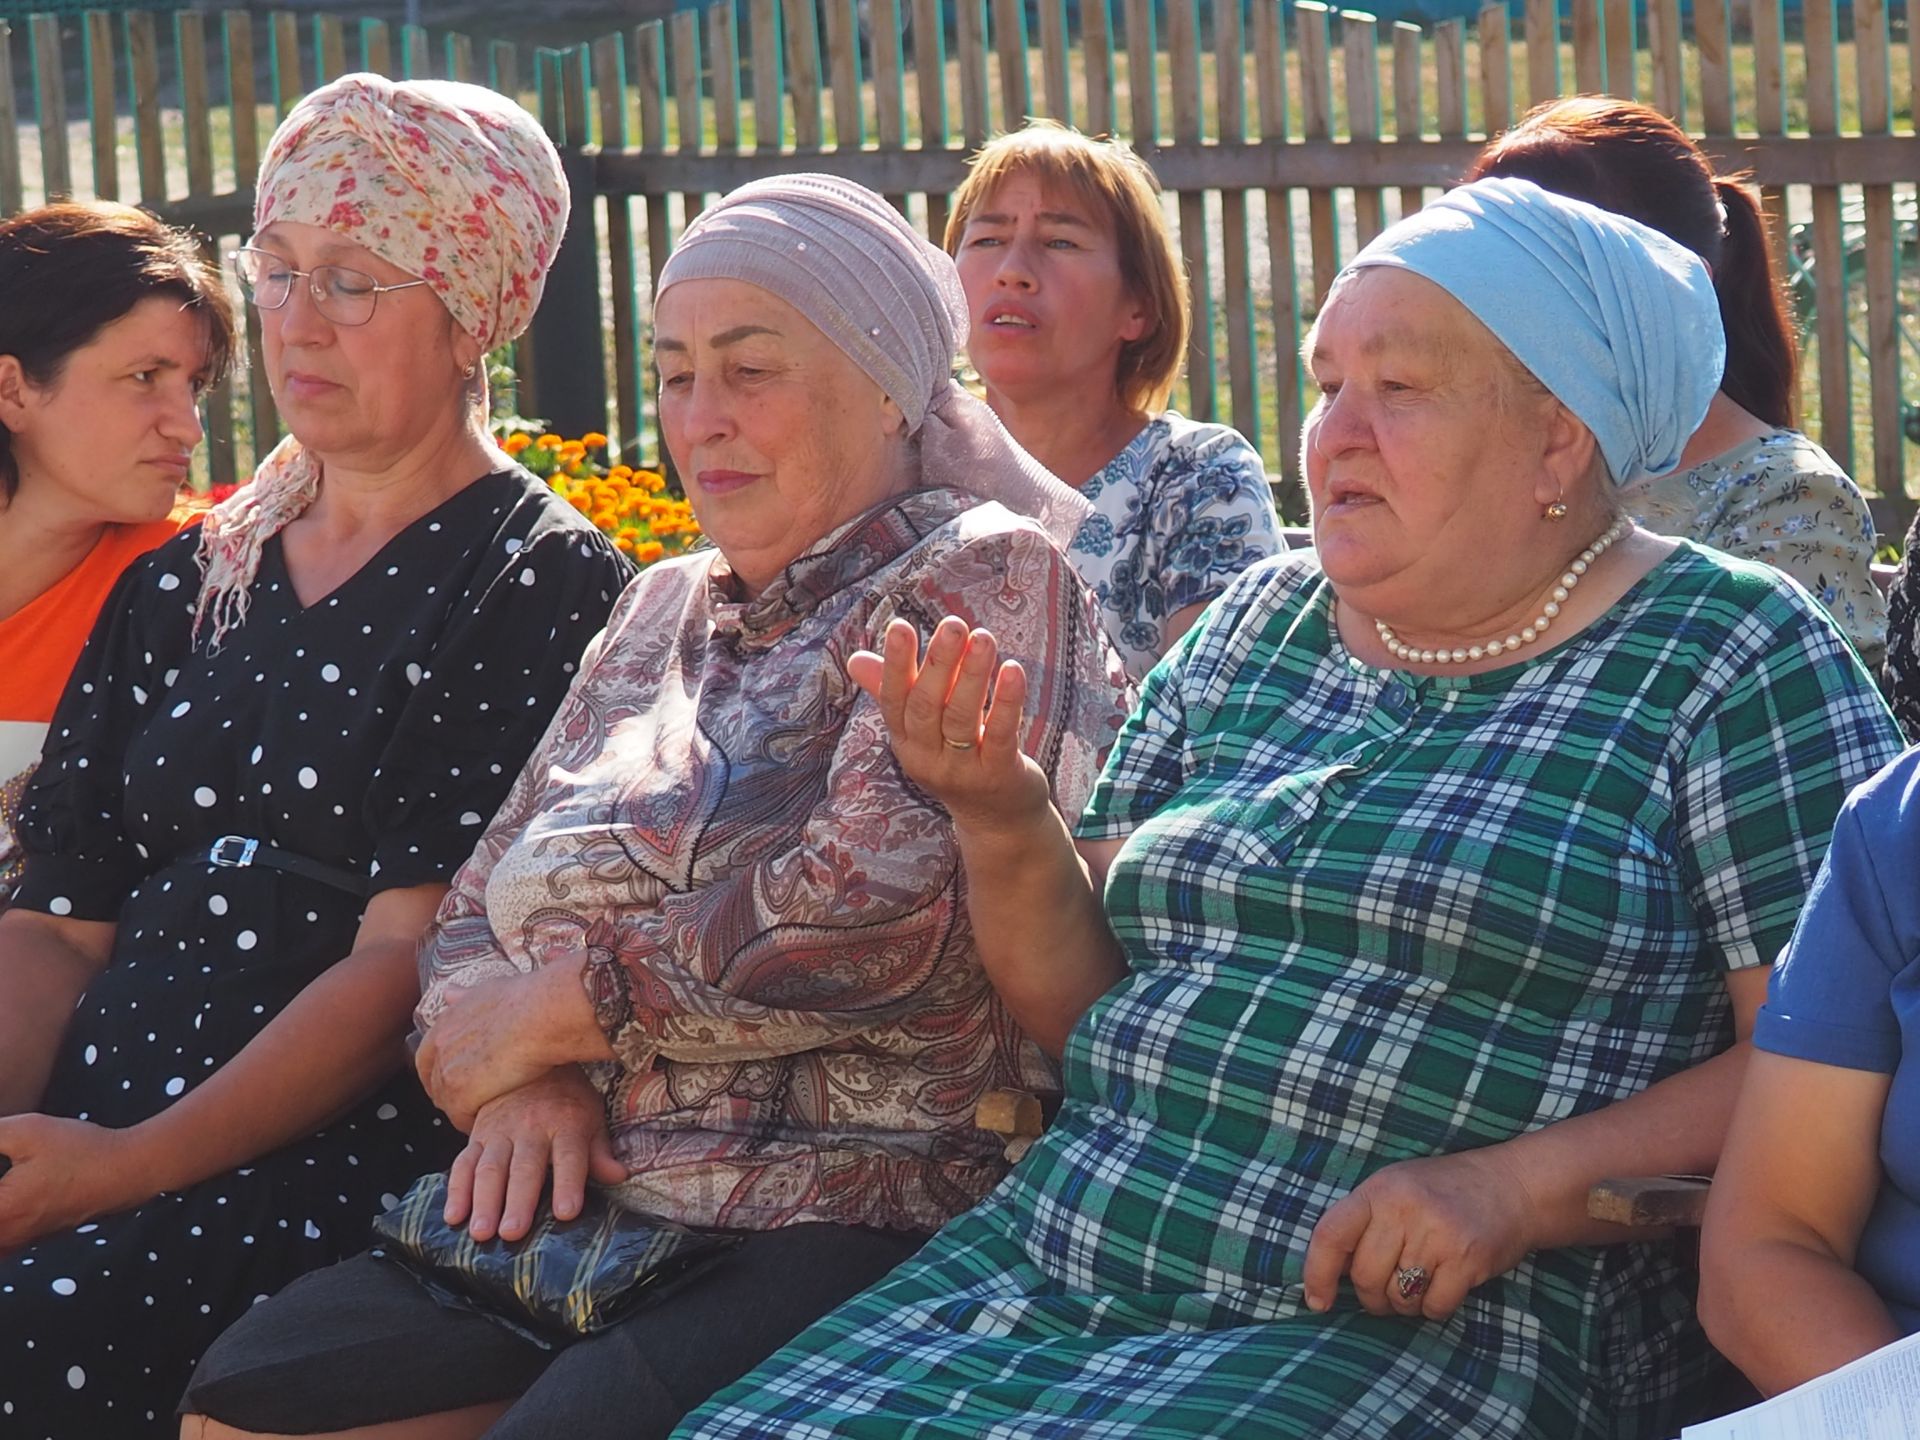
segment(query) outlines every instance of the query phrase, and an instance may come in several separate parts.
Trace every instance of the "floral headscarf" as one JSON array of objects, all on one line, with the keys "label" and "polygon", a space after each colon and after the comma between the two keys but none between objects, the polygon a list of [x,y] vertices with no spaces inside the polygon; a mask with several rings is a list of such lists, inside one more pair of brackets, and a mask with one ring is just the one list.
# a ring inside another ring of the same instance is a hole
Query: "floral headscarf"
[{"label": "floral headscarf", "polygon": [[[458,325],[486,351],[519,336],[530,323],[566,227],[571,200],[558,155],[538,124],[517,103],[483,87],[444,81],[392,81],[373,74],[351,74],[309,94],[276,130],[263,160],[256,188],[254,230],[282,221],[317,226],[351,239],[400,269],[427,281]],[[210,645],[245,619],[248,591],[266,542],[311,505],[320,481],[320,463],[291,435],[262,460],[250,482],[212,511],[203,524],[198,559],[204,575],[194,621],[195,638],[210,623]]]}]

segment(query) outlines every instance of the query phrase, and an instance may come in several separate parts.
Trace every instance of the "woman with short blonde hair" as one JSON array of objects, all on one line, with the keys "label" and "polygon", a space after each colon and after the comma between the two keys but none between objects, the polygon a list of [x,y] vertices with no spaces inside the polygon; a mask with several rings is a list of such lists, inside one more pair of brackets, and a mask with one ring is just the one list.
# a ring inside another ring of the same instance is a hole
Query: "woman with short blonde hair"
[{"label": "woman with short blonde hair", "polygon": [[969,355],[992,407],[1018,442],[1092,503],[1094,512],[1070,541],[1069,557],[1100,598],[1102,620],[1134,676],[1143,675],[1238,572],[1281,549],[1264,463],[1248,441],[1228,426],[1191,421],[1167,407],[1186,349],[1191,307],[1187,277],[1162,211],[1158,182],[1144,160],[1122,144],[1090,138],[1049,121],[1035,121],[982,147],[958,193],[944,239],[965,287],[970,321]]}]

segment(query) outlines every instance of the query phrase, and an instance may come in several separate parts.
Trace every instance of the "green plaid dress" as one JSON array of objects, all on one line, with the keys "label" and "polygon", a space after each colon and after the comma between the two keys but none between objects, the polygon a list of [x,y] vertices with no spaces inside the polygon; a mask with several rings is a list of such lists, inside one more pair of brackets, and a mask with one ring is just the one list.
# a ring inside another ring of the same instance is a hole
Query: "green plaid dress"
[{"label": "green plaid dress", "polygon": [[1668,1243],[1544,1251],[1475,1292],[1445,1324],[1367,1316],[1346,1290],[1329,1316],[1303,1308],[1300,1269],[1310,1229],[1330,1203],[1384,1164],[1493,1143],[1618,1100],[1716,1053],[1731,1037],[1723,970],[1769,962],[1787,938],[1846,792],[1898,753],[1899,736],[1863,669],[1813,602],[1763,568],[1682,544],[1598,623],[1542,656],[1480,676],[1428,678],[1370,668],[1347,654],[1331,625],[1331,593],[1307,556],[1286,557],[1246,572],[1152,676],[1080,827],[1086,837],[1128,837],[1108,879],[1107,909],[1132,971],[1074,1030],[1065,1059],[1066,1104],[1051,1131],[983,1205],[950,1224],[916,1257],[699,1411],[680,1433],[705,1439],[1185,1437],[1646,1437],[1676,1432],[1676,1395],[1709,1361],[1691,1312],[1691,1277]]}]

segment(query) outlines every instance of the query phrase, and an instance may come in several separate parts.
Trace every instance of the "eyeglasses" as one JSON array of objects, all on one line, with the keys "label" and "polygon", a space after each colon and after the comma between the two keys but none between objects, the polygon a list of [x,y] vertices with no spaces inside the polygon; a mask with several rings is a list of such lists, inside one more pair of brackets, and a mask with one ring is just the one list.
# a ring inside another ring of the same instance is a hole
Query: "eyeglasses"
[{"label": "eyeglasses", "polygon": [[249,246],[232,251],[231,261],[250,302],[259,310],[278,310],[286,304],[296,278],[307,279],[309,293],[317,312],[335,324],[346,326],[364,325],[373,317],[380,294],[430,284],[425,279],[383,286],[365,272],[336,265],[319,265],[308,271],[298,270],[276,255]]}]

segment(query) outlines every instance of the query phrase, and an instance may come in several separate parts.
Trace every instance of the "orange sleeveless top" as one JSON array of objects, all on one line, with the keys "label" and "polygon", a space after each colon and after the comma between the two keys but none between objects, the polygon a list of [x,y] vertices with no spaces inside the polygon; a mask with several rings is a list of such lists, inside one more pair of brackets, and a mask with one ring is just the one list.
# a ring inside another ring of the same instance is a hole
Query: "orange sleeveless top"
[{"label": "orange sleeveless top", "polygon": [[132,562],[174,536],[193,516],[177,511],[165,519],[138,525],[109,527],[77,567],[20,610],[0,622],[0,721],[48,723],[103,605],[118,578]]}]

